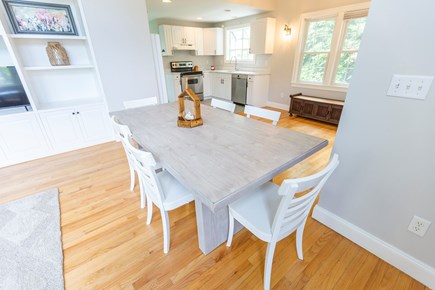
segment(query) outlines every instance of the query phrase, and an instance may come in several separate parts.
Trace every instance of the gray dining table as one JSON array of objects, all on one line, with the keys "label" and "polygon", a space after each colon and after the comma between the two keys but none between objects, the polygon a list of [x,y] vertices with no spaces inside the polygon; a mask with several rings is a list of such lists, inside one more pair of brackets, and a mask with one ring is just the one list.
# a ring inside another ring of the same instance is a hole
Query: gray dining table
[{"label": "gray dining table", "polygon": [[111,113],[116,116],[121,123],[129,126],[135,140],[146,150],[151,152],[166,170],[195,195],[195,205],[199,246],[206,255],[225,241],[228,233],[228,204],[247,194],[260,185],[318,151],[328,144],[326,140],[228,112],[201,104],[201,113],[204,125],[192,128],[177,127],[178,103],[170,103],[124,110]]}]

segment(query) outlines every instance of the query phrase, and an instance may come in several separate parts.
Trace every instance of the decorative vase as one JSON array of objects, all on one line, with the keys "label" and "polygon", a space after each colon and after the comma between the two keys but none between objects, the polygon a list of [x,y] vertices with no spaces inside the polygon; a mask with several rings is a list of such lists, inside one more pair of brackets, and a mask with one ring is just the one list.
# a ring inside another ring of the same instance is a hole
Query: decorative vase
[{"label": "decorative vase", "polygon": [[49,58],[50,64],[53,66],[59,66],[70,65],[70,63],[68,55],[64,47],[58,42],[48,42],[46,49],[47,54]]}]

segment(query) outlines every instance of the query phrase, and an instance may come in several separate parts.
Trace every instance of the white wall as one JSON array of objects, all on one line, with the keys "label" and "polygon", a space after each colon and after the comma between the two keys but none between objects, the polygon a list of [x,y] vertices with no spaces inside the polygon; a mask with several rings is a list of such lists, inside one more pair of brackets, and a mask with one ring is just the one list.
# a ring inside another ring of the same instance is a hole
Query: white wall
[{"label": "white wall", "polygon": [[[341,164],[326,185],[320,196],[319,206],[374,236],[432,267],[432,272],[435,267],[435,224],[432,225],[424,238],[419,237],[407,231],[408,223],[415,214],[435,223],[435,180],[434,176],[435,152],[435,83],[432,87],[425,101],[385,96],[393,74],[427,75],[435,76],[435,19],[433,15],[435,4],[432,0],[423,0],[416,2],[404,0],[373,1],[358,60],[335,142],[334,151],[340,155]],[[435,274],[433,274],[431,287],[435,287]]]},{"label": "white wall", "polygon": [[153,62],[153,56],[150,41],[147,12],[145,0],[129,0],[128,5],[122,1],[116,0],[82,0],[83,7],[94,49],[108,105],[109,111],[123,110],[123,101],[149,97],[158,96],[157,80]]}]

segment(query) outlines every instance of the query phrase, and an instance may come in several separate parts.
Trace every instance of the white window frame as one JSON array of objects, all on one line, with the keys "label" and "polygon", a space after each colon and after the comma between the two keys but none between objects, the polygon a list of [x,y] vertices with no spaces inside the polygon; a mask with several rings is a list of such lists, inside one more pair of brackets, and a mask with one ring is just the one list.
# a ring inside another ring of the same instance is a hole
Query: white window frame
[{"label": "white window frame", "polygon": [[[348,85],[336,83],[334,82],[339,60],[341,54],[347,26],[345,25],[344,14],[351,11],[369,9],[370,5],[370,2],[365,2],[359,4],[344,6],[331,9],[302,14],[300,20],[300,27],[297,48],[296,46],[295,58],[292,76],[292,80],[291,84],[295,87],[317,89],[332,91],[336,91],[347,92]],[[335,25],[328,59],[327,59],[323,83],[319,83],[300,81],[299,78],[301,67],[301,61],[303,56],[309,21],[318,20],[322,20],[325,19],[335,19]]]},{"label": "white window frame", "polygon": [[[238,29],[248,27],[250,27],[250,23],[244,23],[246,24],[242,24],[225,27],[224,36],[225,34],[225,42],[224,59],[224,63],[228,64],[232,61],[228,58],[229,47],[228,46],[228,36],[229,30]],[[237,63],[240,64],[255,64],[255,60],[256,58],[254,54],[252,60],[243,60],[237,59]],[[250,48],[249,46],[249,50],[250,52]]]}]

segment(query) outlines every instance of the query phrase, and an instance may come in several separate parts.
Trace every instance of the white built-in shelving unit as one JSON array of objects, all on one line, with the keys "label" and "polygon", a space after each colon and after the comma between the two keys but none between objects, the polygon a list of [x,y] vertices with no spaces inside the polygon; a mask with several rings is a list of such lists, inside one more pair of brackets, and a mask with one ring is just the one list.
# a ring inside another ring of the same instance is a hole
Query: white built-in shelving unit
[{"label": "white built-in shelving unit", "polygon": [[[19,162],[91,145],[107,141],[113,138],[108,117],[104,94],[91,42],[82,11],[81,0],[59,0],[46,2],[70,5],[79,36],[32,34],[14,34],[2,2],[0,5],[0,66],[11,65],[15,66],[31,104],[29,112],[23,112],[16,114],[14,110],[0,110],[0,167]],[[46,51],[47,43],[52,41],[60,42],[67,51],[71,65],[65,66],[51,66]],[[22,146],[17,149],[13,147],[24,142],[28,142],[29,146]],[[39,142],[32,142],[32,139]]]}]

